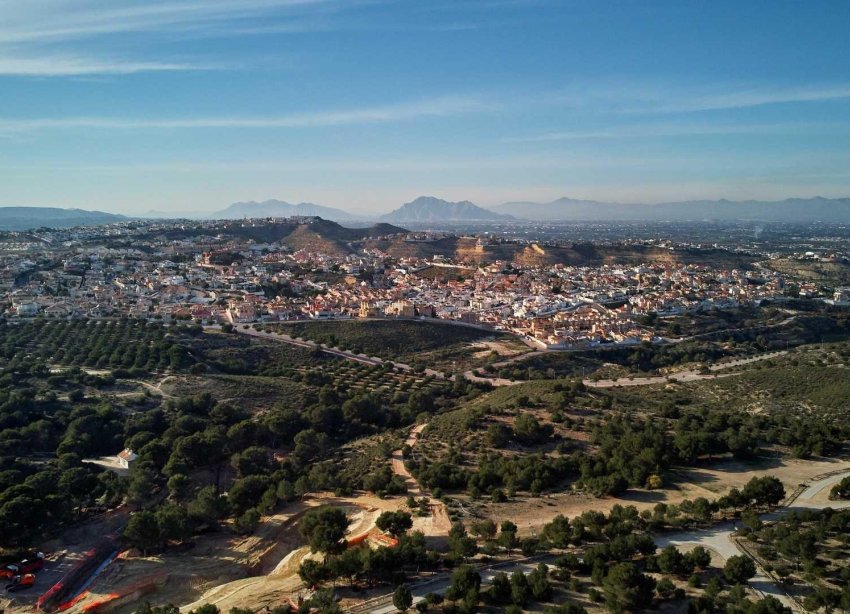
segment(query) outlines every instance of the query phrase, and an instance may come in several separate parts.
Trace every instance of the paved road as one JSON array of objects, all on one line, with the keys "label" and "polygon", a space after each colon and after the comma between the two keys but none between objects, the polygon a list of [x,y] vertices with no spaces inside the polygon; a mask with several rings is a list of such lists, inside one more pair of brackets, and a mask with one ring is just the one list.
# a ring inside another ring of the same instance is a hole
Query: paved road
[{"label": "paved road", "polygon": [[[482,579],[482,584],[487,584],[491,582],[497,573],[503,572],[509,574],[519,570],[528,573],[534,570],[540,562],[550,563],[556,558],[550,555],[542,555],[533,557],[500,563],[489,566],[480,566],[476,568]],[[430,593],[442,594],[449,588],[451,576],[449,573],[442,573],[426,580],[409,585],[413,598],[414,605],[424,600],[426,595]],[[349,608],[347,611],[353,614],[389,614],[399,612],[392,603],[392,592]]]},{"label": "paved road", "polygon": [[[673,534],[655,536],[655,541],[660,549],[670,544],[680,546],[687,545],[692,546],[701,545],[717,553],[724,561],[743,552],[734,539],[735,527],[734,522],[723,522],[707,529],[702,529]],[[834,508],[832,509],[842,509],[850,507],[850,501],[827,501],[820,493],[850,474],[850,466],[844,470],[826,475],[812,482],[795,498],[786,506],[761,517],[764,521],[776,520],[789,511],[794,510]],[[800,611],[799,605],[786,594],[784,590],[773,581],[759,565],[757,565],[757,574],[749,584],[762,595],[772,595],[792,610]]]}]

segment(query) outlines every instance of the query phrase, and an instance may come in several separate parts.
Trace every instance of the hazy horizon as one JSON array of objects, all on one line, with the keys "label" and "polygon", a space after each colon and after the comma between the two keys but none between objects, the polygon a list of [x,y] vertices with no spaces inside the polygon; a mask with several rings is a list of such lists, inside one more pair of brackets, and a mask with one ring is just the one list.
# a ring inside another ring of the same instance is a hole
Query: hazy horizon
[{"label": "hazy horizon", "polygon": [[[350,214],[355,218],[370,219],[375,220],[421,197],[434,198],[451,202],[470,201],[464,198],[448,199],[432,194],[421,194],[384,209],[354,209],[338,203],[317,202],[308,200],[278,198],[252,199],[239,201],[205,209],[185,210],[178,208],[168,211],[161,210],[154,207],[144,211],[129,212],[116,209],[67,206],[48,204],[25,205],[15,204],[0,204],[0,209],[8,207],[26,207],[76,209],[126,215],[130,217],[191,217],[202,219],[221,212],[232,205],[251,203],[262,204],[268,201],[277,201],[291,205],[308,204],[336,209]],[[817,198],[834,199],[850,199],[850,196],[825,196],[820,193],[809,196],[790,195],[782,198],[767,199],[705,198],[650,202],[598,201],[603,204],[612,204],[635,207],[693,202],[720,202],[724,201],[739,202],[781,202],[787,200],[812,200]],[[565,198],[577,201],[593,201],[598,200],[564,196],[549,200],[531,201],[527,199],[519,199],[515,201],[501,201],[492,203],[470,202],[485,209],[489,209],[513,202],[534,202],[538,204],[547,204]],[[518,215],[517,220],[523,220],[522,216]]]},{"label": "hazy horizon", "polygon": [[238,201],[276,199],[321,204],[363,215],[387,212],[423,194],[454,201],[469,200],[485,208],[516,199],[544,202],[562,197],[634,203],[711,199],[780,200],[790,197],[843,197],[850,194],[850,75],[846,32],[850,5],[836,0],[816,4],[779,1],[766,6],[748,3],[616,2],[574,3],[555,0],[431,0],[426,2],[318,0],[154,0],[141,6],[129,0],[106,4],[92,0],[11,0],[4,5],[4,25],[0,34],[0,81],[5,103],[0,115],[0,205],[70,207],[138,215],[157,210],[196,214],[214,212]]}]

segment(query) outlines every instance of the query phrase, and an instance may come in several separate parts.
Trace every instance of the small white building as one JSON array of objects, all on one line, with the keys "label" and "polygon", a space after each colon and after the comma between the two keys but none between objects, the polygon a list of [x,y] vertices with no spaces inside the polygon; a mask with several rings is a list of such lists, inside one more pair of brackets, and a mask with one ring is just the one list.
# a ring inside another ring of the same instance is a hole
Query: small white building
[{"label": "small white building", "polygon": [[139,457],[131,449],[126,448],[117,455],[118,462],[121,467],[125,469],[130,469],[131,465]]}]

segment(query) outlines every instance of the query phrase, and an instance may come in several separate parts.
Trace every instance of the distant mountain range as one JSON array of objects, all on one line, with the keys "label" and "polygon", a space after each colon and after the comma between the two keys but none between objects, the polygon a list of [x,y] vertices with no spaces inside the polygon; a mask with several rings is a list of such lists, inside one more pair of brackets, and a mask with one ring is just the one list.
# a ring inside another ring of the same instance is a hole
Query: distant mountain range
[{"label": "distant mountain range", "polygon": [[835,223],[850,222],[850,198],[829,199],[821,197],[809,198],[791,198],[780,201],[754,201],[705,200],[647,204],[626,204],[562,198],[549,203],[513,202],[492,207],[495,212],[518,212],[523,219],[535,221],[690,221],[713,220],[753,220],[769,222],[806,222],[819,221]]},{"label": "distant mountain range", "polygon": [[79,209],[69,209],[49,207],[8,206],[10,207],[0,207],[0,230],[13,231],[23,231],[42,227],[57,228],[68,228],[80,226],[105,224],[128,220],[126,216],[98,211],[91,211]]},{"label": "distant mountain range", "polygon": [[498,213],[478,206],[468,201],[451,202],[433,197],[422,196],[381,217],[382,221],[393,223],[404,223],[415,222],[424,223],[462,221],[508,221],[514,219],[511,215]]},{"label": "distant mountain range", "polygon": [[[238,202],[209,216],[197,214],[182,217],[225,219],[307,216],[314,216],[333,221],[344,222],[376,220],[392,224],[441,224],[454,222],[569,221],[651,221],[750,220],[754,221],[804,223],[818,221],[830,223],[850,223],[850,198],[791,198],[779,201],[754,201],[705,200],[646,204],[632,204],[563,198],[547,203],[519,201],[483,208],[468,201],[452,202],[433,197],[422,196],[383,216],[356,216],[340,209],[307,203],[293,204],[277,200]],[[27,230],[42,227],[61,228],[112,223],[134,218],[100,211],[50,207],[0,206],[0,230]],[[178,214],[150,211],[142,216],[151,219],[174,217]]]},{"label": "distant mountain range", "polygon": [[343,210],[309,203],[292,204],[284,201],[271,199],[261,202],[252,201],[244,202],[237,202],[222,210],[212,214],[213,219],[236,219],[247,218],[309,216],[316,216],[335,221],[357,219],[357,217]]}]

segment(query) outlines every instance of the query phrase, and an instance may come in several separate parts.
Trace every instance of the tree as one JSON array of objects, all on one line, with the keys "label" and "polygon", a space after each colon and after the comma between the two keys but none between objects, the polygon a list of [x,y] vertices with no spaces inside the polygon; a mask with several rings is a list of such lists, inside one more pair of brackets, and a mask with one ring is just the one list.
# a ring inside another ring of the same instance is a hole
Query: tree
[{"label": "tree", "polygon": [[186,539],[191,535],[191,531],[186,510],[181,506],[173,504],[166,504],[159,508],[155,513],[156,520],[161,538],[164,541],[173,540],[178,541],[182,541]]},{"label": "tree", "polygon": [[703,570],[708,568],[711,562],[711,555],[707,549],[702,546],[697,546],[686,555],[686,556],[696,568]]},{"label": "tree", "polygon": [[495,448],[503,448],[508,442],[512,434],[511,428],[500,422],[489,425],[486,435],[487,444]]},{"label": "tree", "polygon": [[184,474],[180,473],[176,473],[169,478],[167,484],[169,495],[173,498],[179,500],[184,498],[188,494],[191,484],[191,480]]},{"label": "tree", "polygon": [[529,584],[531,591],[532,597],[539,602],[548,601],[552,595],[552,587],[548,575],[548,566],[541,562],[528,576]]},{"label": "tree", "polygon": [[511,595],[511,601],[516,606],[522,606],[526,604],[530,598],[531,592],[528,579],[523,571],[518,570],[512,573],[510,577]]},{"label": "tree", "polygon": [[489,519],[473,522],[470,529],[472,534],[486,540],[492,540],[496,535],[497,531],[497,527],[493,520]]},{"label": "tree", "polygon": [[238,533],[247,535],[253,532],[259,524],[261,517],[259,511],[255,508],[250,508],[238,517],[235,522],[235,528]]},{"label": "tree", "polygon": [[161,536],[159,527],[156,516],[152,511],[144,510],[136,513],[131,516],[123,532],[123,537],[130,545],[140,549],[145,557],[148,551],[157,548],[161,543]]},{"label": "tree", "polygon": [[753,478],[746,484],[741,493],[745,500],[756,505],[776,505],[784,499],[785,495],[785,491],[781,481],[775,477],[769,476]]},{"label": "tree", "polygon": [[323,552],[328,555],[335,555],[340,553],[345,549],[346,543],[344,537],[350,521],[343,509],[335,507],[324,507],[312,510],[305,515],[301,523],[300,530],[301,534],[308,542],[312,552]]},{"label": "tree", "polygon": [[510,580],[507,574],[503,572],[498,572],[494,577],[489,588],[488,593],[489,600],[496,604],[505,604],[511,597],[511,587]]},{"label": "tree", "polygon": [[631,611],[643,609],[651,603],[653,595],[655,582],[649,577],[641,573],[634,564],[626,562],[617,564],[612,567],[603,581],[603,586],[606,605],[613,612],[617,613],[629,610]]},{"label": "tree", "polygon": [[675,589],[675,584],[667,577],[663,578],[657,583],[656,590],[659,596],[663,599],[668,599],[673,593]]},{"label": "tree", "polygon": [[232,508],[234,513],[240,515],[252,507],[256,506],[259,502],[269,485],[269,480],[266,476],[252,475],[235,480],[228,491],[228,501]]},{"label": "tree", "polygon": [[784,605],[776,598],[770,595],[768,595],[754,602],[751,602],[745,610],[747,614],[791,614],[792,610]]},{"label": "tree", "polygon": [[544,442],[551,436],[554,428],[550,425],[541,425],[537,419],[530,413],[521,413],[515,420],[513,428],[515,437],[522,443],[532,445]]},{"label": "tree", "polygon": [[558,514],[551,522],[544,526],[543,535],[553,547],[563,549],[569,545],[572,534],[569,520],[561,514]]},{"label": "tree", "polygon": [[131,469],[127,495],[129,500],[133,503],[140,505],[149,500],[154,490],[156,474],[150,467],[143,465],[137,464]]},{"label": "tree", "polygon": [[658,566],[662,573],[681,575],[689,571],[690,566],[686,564],[686,558],[674,545],[669,545],[662,550],[657,559]]},{"label": "tree", "polygon": [[311,598],[306,603],[309,612],[314,610],[321,614],[337,614],[342,612],[333,591],[326,589],[322,589],[315,592]]},{"label": "tree", "polygon": [[723,570],[724,577],[732,584],[744,584],[756,574],[756,570],[755,565],[751,559],[744,555],[736,555],[729,558],[726,563]]},{"label": "tree", "polygon": [[299,576],[303,583],[308,587],[315,587],[320,585],[328,579],[327,567],[312,559],[309,559],[302,562],[299,568]]},{"label": "tree", "polygon": [[481,578],[479,574],[466,564],[454,570],[451,577],[450,585],[446,592],[446,597],[451,600],[461,599],[473,592],[477,596],[481,583]]},{"label": "tree", "polygon": [[189,515],[197,522],[203,524],[213,524],[225,516],[227,509],[227,502],[225,498],[217,494],[213,486],[207,486],[200,490],[194,500],[189,503],[188,508]]},{"label": "tree", "polygon": [[400,584],[395,590],[393,594],[393,604],[399,611],[404,612],[408,610],[413,604],[413,597],[410,590],[406,584]]},{"label": "tree", "polygon": [[395,538],[403,534],[412,527],[412,519],[409,513],[402,511],[390,512],[392,511],[385,511],[376,519],[376,526],[383,531],[387,532]]},{"label": "tree", "polygon": [[837,484],[833,486],[830,492],[829,498],[833,500],[840,499],[850,499],[850,476],[844,478]]},{"label": "tree", "polygon": [[461,522],[457,522],[452,525],[449,534],[449,547],[453,554],[459,558],[465,559],[474,555],[478,549],[475,540],[468,536],[465,526]]},{"label": "tree", "polygon": [[516,525],[509,521],[505,521],[501,524],[499,536],[497,540],[500,546],[504,548],[509,553],[518,546],[517,529]]}]

